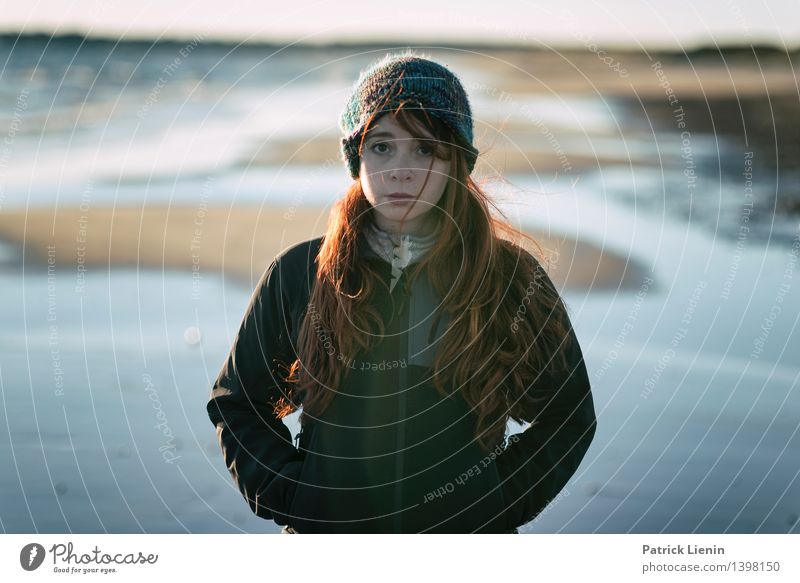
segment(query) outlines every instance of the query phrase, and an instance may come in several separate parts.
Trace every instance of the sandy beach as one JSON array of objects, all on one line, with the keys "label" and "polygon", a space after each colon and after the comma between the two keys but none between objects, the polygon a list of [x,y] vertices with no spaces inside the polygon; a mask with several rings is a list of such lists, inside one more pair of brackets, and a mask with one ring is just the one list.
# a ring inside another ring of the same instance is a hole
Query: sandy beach
[{"label": "sandy beach", "polygon": [[[23,249],[26,263],[47,261],[50,253],[61,268],[129,266],[220,274],[248,286],[255,282],[274,256],[291,245],[325,233],[329,209],[254,206],[220,207],[149,207],[101,207],[57,209],[37,208],[26,211],[6,211],[0,214],[0,238]],[[636,287],[644,276],[643,268],[611,252],[572,238],[548,236],[542,232],[528,230],[545,251],[550,262],[550,274],[557,286],[564,289],[612,289]]]}]

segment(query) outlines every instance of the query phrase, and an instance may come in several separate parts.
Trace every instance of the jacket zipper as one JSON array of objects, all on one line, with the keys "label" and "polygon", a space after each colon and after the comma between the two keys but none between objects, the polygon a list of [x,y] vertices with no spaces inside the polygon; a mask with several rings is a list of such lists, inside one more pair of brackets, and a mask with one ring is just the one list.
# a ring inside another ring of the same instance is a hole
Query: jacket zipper
[{"label": "jacket zipper", "polygon": [[[395,466],[395,475],[394,532],[403,533],[403,517],[402,513],[403,503],[403,484],[406,430],[405,420],[406,416],[407,380],[407,372],[405,368],[399,368],[399,375],[400,393],[398,401],[398,421],[400,425],[397,437],[397,456]],[[404,272],[398,280],[396,288],[400,288],[400,300],[396,306],[396,315],[401,314],[408,304],[405,291],[406,276]],[[402,323],[407,331],[410,314]],[[403,351],[407,360],[408,343],[407,339]]]},{"label": "jacket zipper", "polygon": [[403,532],[402,526],[403,520],[402,512],[403,504],[403,484],[405,452],[404,453],[406,438],[406,425],[405,421],[406,415],[406,392],[407,388],[406,369],[400,368],[400,381],[401,389],[398,406],[398,417],[400,425],[398,433],[397,455],[396,468],[396,497],[395,504],[397,532],[399,533]]}]

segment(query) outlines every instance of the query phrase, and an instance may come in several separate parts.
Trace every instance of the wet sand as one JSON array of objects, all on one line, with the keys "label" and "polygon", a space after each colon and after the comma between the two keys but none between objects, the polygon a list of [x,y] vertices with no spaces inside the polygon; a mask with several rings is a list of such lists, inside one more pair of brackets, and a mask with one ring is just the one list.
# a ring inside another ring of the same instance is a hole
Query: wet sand
[{"label": "wet sand", "polygon": [[[28,211],[5,211],[0,214],[0,238],[24,250],[25,263],[54,261],[63,269],[121,266],[189,271],[207,275],[221,274],[249,287],[255,283],[274,256],[291,245],[325,233],[329,209],[244,206],[230,207],[163,207],[149,206],[145,209],[132,207],[111,208],[67,209],[36,208]],[[595,290],[635,289],[646,275],[644,268],[622,257],[584,242],[565,237],[547,237],[544,233],[528,230],[545,251],[551,262],[549,272],[555,284],[562,289]]]}]

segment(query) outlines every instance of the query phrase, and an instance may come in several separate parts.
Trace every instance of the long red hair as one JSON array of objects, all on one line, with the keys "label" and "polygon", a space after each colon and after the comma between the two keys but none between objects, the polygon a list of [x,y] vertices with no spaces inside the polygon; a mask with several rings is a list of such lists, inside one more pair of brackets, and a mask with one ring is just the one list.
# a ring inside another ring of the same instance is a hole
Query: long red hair
[{"label": "long red hair", "polygon": [[[470,178],[457,138],[449,127],[423,110],[400,107],[391,114],[414,137],[435,136],[435,155],[450,160],[450,177],[438,205],[427,212],[435,213],[439,235],[434,246],[419,262],[409,266],[407,283],[425,269],[442,302],[441,307],[451,318],[437,348],[432,373],[436,390],[444,397],[456,390],[473,411],[476,441],[488,452],[503,440],[509,416],[520,423],[532,421],[540,402],[550,397],[548,390],[530,390],[531,384],[548,370],[567,369],[565,354],[569,341],[565,321],[566,307],[555,289],[548,282],[540,262],[542,249],[534,239],[489,212],[492,207],[503,217],[486,193]],[[302,404],[301,425],[321,416],[346,381],[348,368],[341,356],[369,350],[375,338],[384,334],[384,322],[371,301],[377,286],[387,286],[370,262],[358,260],[357,236],[372,218],[372,208],[357,178],[332,210],[317,261],[317,277],[299,333],[296,359],[288,368],[288,390],[274,408],[281,419]],[[536,249],[528,252],[521,245],[527,239]],[[320,342],[320,332],[324,332],[332,342]],[[374,115],[366,127],[361,142],[374,121]]]}]

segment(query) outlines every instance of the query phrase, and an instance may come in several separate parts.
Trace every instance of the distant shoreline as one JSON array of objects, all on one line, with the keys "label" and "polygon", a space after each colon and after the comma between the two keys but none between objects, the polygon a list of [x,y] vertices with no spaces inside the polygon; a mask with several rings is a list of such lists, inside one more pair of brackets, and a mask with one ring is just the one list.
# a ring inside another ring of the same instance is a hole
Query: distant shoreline
[{"label": "distant shoreline", "polygon": [[[578,43],[555,45],[545,48],[531,42],[475,42],[443,41],[432,38],[409,43],[379,41],[300,43],[291,42],[291,50],[328,50],[349,49],[366,50],[397,49],[401,47],[415,48],[500,51],[520,51],[540,53],[551,53],[555,51],[571,54],[586,53],[587,49]],[[2,31],[0,35],[0,47],[9,41],[70,43],[88,43],[100,45],[107,44],[129,46],[133,45],[178,47],[193,39],[192,35],[178,35],[167,39],[144,35],[122,39],[102,33],[85,34],[81,32],[51,34],[46,32]],[[800,43],[788,49],[777,42],[773,44],[761,43],[727,43],[688,43],[683,48],[649,47],[646,52],[652,57],[673,56],[693,58],[716,56],[751,55],[755,54],[761,57],[772,55],[793,56],[800,55]],[[211,38],[206,34],[198,45],[209,48],[287,48],[287,42],[272,42],[262,39],[244,42],[233,38]],[[605,48],[621,55],[643,54],[644,50],[604,42]]]}]

